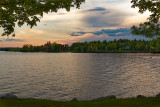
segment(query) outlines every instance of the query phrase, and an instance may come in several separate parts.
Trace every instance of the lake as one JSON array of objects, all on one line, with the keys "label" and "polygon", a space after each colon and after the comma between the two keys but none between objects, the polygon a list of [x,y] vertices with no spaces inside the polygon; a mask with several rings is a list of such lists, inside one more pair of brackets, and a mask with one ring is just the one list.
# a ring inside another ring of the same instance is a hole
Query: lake
[{"label": "lake", "polygon": [[160,54],[149,54],[139,53],[135,54],[131,53],[24,53],[0,52],[0,94],[11,93],[11,92],[21,98],[33,98],[48,99],[62,101],[70,100],[76,97],[80,100],[88,100],[104,96],[115,95],[119,98],[136,97],[137,95],[154,96],[160,92]]}]

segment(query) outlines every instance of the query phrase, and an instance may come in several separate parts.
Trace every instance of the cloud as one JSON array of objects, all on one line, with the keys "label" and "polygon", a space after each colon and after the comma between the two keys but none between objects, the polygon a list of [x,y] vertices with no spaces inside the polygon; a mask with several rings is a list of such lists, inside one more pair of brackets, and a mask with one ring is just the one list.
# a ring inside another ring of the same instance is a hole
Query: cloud
[{"label": "cloud", "polygon": [[98,41],[98,40],[102,41],[107,40],[107,41],[111,41],[115,39],[124,39],[135,40],[133,39],[142,40],[152,40],[143,36],[136,35],[132,35],[131,33],[131,30],[128,28],[120,28],[118,29],[103,29],[99,31],[91,32],[76,32],[72,33],[70,37],[63,39],[54,39],[53,41],[60,43],[66,43],[71,45],[73,43],[77,42],[94,41]]},{"label": "cloud", "polygon": [[108,27],[113,26],[117,26],[121,23],[118,23],[116,20],[116,22],[111,20],[114,20],[112,19],[106,19],[108,18],[102,15],[99,17],[99,14],[98,16],[94,16],[90,17],[91,16],[87,17],[86,16],[85,22],[91,27]]},{"label": "cloud", "polygon": [[6,41],[13,42],[11,41],[20,42],[24,42],[24,40],[20,39],[15,39],[11,38],[11,39],[8,38],[2,41]]},{"label": "cloud", "polygon": [[91,27],[95,27],[97,28],[102,27],[100,28],[105,27],[114,27],[122,25],[125,19],[129,14],[123,13],[117,10],[110,9],[106,9],[102,7],[95,7],[97,8],[90,9],[85,11],[84,16],[82,20],[86,25],[86,26]]},{"label": "cloud", "polygon": [[39,34],[37,35],[44,34],[45,34],[45,32],[41,30],[29,29],[28,28],[28,33],[35,34]]},{"label": "cloud", "polygon": [[101,35],[96,35],[92,33],[87,33],[82,36],[71,36],[67,38],[63,39],[54,39],[52,40],[58,43],[67,44],[71,45],[73,43],[80,42],[84,42],[89,41],[87,42],[92,41],[98,41],[98,40],[102,41],[107,40],[108,41],[112,41],[116,39],[116,40],[120,39],[124,39],[135,40],[133,39],[142,40],[150,40],[150,39],[143,36],[134,36],[130,35],[124,36],[113,36],[103,35],[105,34]]},{"label": "cloud", "polygon": [[102,7],[97,7],[92,9],[86,10],[89,11],[106,11],[106,9]]},{"label": "cloud", "polygon": [[93,41],[99,41],[97,40],[104,41],[105,40],[110,41],[111,39],[111,41],[115,39],[118,39],[116,40],[121,39],[125,39],[134,40],[135,39],[140,40],[144,40],[142,39],[146,40],[150,40],[150,39],[143,36],[139,36],[135,35],[131,36],[133,35],[116,36],[110,36],[106,34],[96,35],[93,33],[87,33],[82,36],[79,36],[71,37],[71,40],[73,43],[77,41],[78,42]]},{"label": "cloud", "polygon": [[66,43],[70,45],[73,43],[80,42],[90,41],[101,40],[107,39],[108,36],[102,35],[100,35],[98,36],[91,33],[87,33],[82,36],[71,36],[67,38],[63,39],[54,39],[55,42],[61,43],[63,43],[61,44]]},{"label": "cloud", "polygon": [[109,36],[125,36],[132,35],[131,32],[131,30],[127,28],[121,28],[119,29],[102,29],[101,31],[93,32],[96,36],[97,35],[105,34]]},{"label": "cloud", "polygon": [[24,42],[24,40],[20,39],[16,39],[10,38],[12,39],[8,38],[6,39],[1,39],[0,42]]},{"label": "cloud", "polygon": [[73,36],[81,36],[87,33],[90,33],[88,32],[74,32],[70,35]]},{"label": "cloud", "polygon": [[103,29],[99,31],[93,32],[74,32],[70,35],[73,36],[81,36],[88,33],[91,33],[95,35],[102,35],[115,36],[115,37],[118,36],[125,36],[132,35],[131,32],[132,31],[128,28],[121,28],[117,29]]}]

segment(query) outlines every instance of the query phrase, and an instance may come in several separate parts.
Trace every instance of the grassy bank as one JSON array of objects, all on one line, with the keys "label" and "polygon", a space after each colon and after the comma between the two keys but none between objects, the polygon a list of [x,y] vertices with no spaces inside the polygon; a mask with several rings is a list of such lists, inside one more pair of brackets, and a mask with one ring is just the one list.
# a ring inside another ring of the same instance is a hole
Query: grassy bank
[{"label": "grassy bank", "polygon": [[106,99],[102,100],[88,101],[73,101],[61,102],[48,100],[34,99],[0,99],[0,107],[160,107],[160,98],[156,97],[154,98],[138,98],[122,99]]}]

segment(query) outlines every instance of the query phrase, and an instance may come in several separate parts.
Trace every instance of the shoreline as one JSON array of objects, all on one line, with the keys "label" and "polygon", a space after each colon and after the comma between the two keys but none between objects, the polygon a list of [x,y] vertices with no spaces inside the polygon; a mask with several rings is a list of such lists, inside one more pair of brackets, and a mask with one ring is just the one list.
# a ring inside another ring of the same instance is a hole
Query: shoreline
[{"label": "shoreline", "polygon": [[147,54],[160,54],[160,52],[26,52],[12,51],[0,51],[1,52],[6,52],[13,53],[11,52],[16,53],[83,53],[81,54],[86,53],[130,53],[137,54],[135,53],[140,54],[138,53],[144,54],[142,53]]},{"label": "shoreline", "polygon": [[42,99],[32,99],[34,98],[26,99],[22,99],[24,98],[18,99],[20,98],[14,99],[0,99],[0,107],[136,107],[134,106],[141,107],[159,107],[160,105],[160,97],[149,97],[145,98],[125,98],[121,99],[109,98],[97,100],[83,101],[57,101]]},{"label": "shoreline", "polygon": [[[117,96],[113,95],[106,96],[95,98],[88,100],[80,100],[77,98],[76,97],[71,100],[65,100],[65,101],[66,102],[71,101],[94,101],[98,100],[111,99],[126,99],[141,98],[160,98],[160,93],[154,96],[150,96],[138,95],[135,97],[131,97],[121,98],[117,98]],[[14,92],[9,93],[3,94],[0,96],[0,99],[38,99],[36,98],[20,98],[17,96],[16,96]],[[44,99],[42,100],[46,100],[57,101],[59,100]],[[64,101],[58,101],[63,103]]]}]

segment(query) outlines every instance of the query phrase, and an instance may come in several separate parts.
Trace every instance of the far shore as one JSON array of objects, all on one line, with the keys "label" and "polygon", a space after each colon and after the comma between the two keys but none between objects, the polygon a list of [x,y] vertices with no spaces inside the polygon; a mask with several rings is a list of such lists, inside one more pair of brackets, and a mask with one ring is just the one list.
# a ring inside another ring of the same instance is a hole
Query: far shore
[{"label": "far shore", "polygon": [[122,53],[126,54],[124,53],[137,54],[160,54],[160,52],[27,52],[13,51],[0,51],[1,52],[8,52],[21,53],[83,53],[81,54],[86,53],[96,53],[97,54],[98,53],[100,54],[103,53],[101,54],[106,53]]},{"label": "far shore", "polygon": [[44,44],[45,45],[38,46],[34,46],[30,44],[23,45],[23,47],[15,48],[0,48],[0,51],[6,51],[31,52],[47,52],[58,53],[65,52],[82,53],[160,53],[160,47],[159,49],[160,43],[158,40],[147,41],[143,40],[136,40],[118,39],[120,40],[109,41],[105,40],[103,41],[99,41],[81,42],[73,43],[72,45],[64,44],[60,44],[53,42],[52,44],[50,41]]}]

